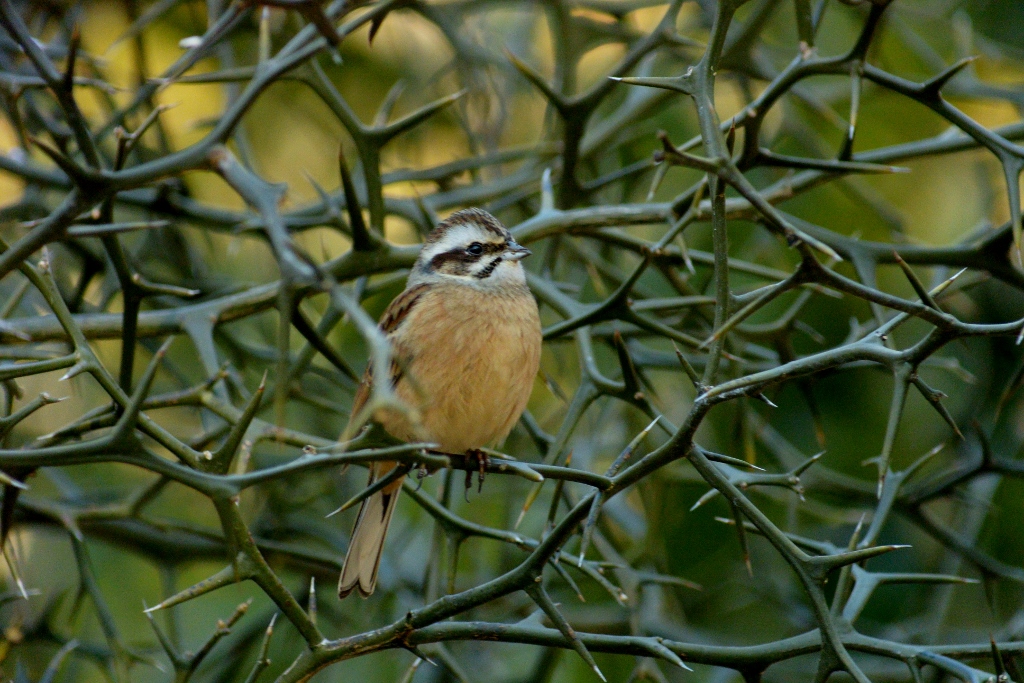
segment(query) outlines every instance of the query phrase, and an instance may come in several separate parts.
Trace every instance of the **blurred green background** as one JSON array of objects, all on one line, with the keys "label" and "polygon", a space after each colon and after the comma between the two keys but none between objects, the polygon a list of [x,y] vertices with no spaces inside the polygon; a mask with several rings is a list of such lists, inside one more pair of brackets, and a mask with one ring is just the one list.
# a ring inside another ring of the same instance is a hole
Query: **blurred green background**
[{"label": "blurred green background", "polygon": [[[442,182],[399,179],[386,185],[387,197],[414,199],[461,187],[495,187],[479,204],[514,226],[536,211],[538,171],[551,163],[561,133],[543,98],[508,62],[506,49],[572,92],[597,83],[626,51],[619,37],[652,30],[666,9],[662,2],[424,2],[390,13],[370,45],[365,26],[317,61],[363,122],[369,122],[399,83],[393,119],[465,87],[466,97],[382,149],[383,173],[433,167],[499,149],[531,147],[523,160],[454,175]],[[145,508],[144,519],[176,540],[180,553],[145,546],[130,526],[87,529],[85,547],[121,640],[143,659],[125,672],[107,670],[103,659],[109,645],[93,602],[84,596],[69,535],[45,509],[124,501],[154,477],[125,465],[44,468],[34,478],[11,542],[31,598],[4,606],[4,676],[37,680],[61,643],[74,636],[81,645],[59,670],[58,681],[167,681],[167,665],[142,609],[220,570],[219,529],[210,501],[180,486],[169,485]],[[814,617],[788,566],[763,539],[751,538],[753,575],[748,576],[734,531],[715,519],[731,515],[720,496],[689,512],[708,486],[681,461],[610,503],[599,527],[606,557],[619,556],[637,568],[698,583],[701,591],[660,582],[627,588],[645,594],[643,613],[629,612],[591,579],[577,577],[586,603],[556,578],[550,588],[573,624],[585,631],[622,634],[637,626],[680,640],[740,645],[784,638],[815,627]],[[294,595],[305,596],[315,575],[321,628],[332,639],[385,625],[423,602],[437,554],[433,520],[408,495],[402,498],[390,535],[377,593],[369,600],[336,600],[333,586],[353,516],[323,517],[365,485],[363,471],[294,476],[244,492],[239,502],[254,533],[283,550],[267,557]],[[989,152],[971,151],[905,162],[909,174],[845,177],[792,197],[781,209],[839,233],[884,242],[947,246],[1009,218],[1002,171]],[[1018,1],[898,0],[889,8],[868,60],[906,79],[923,80],[965,55],[980,56],[945,92],[950,101],[989,129],[1019,121],[1024,100],[1024,10]],[[861,464],[882,446],[893,378],[868,366],[784,385],[770,397],[778,409],[745,398],[716,408],[697,436],[703,446],[780,471],[779,448],[807,456],[825,449],[829,469],[871,483],[876,469]],[[912,392],[894,450],[894,468],[904,467],[941,442],[949,445],[928,467],[934,473],[978,452],[978,429],[1005,458],[1017,458],[1024,434],[1020,402],[1012,397],[997,418],[994,409],[1021,360],[1012,339],[991,337],[949,345],[921,376],[949,396],[945,404],[969,437],[962,443],[918,394]],[[353,163],[358,151],[330,109],[296,76],[272,84],[247,114],[231,147],[258,175],[289,188],[282,210],[299,213],[339,186],[337,148]],[[134,233],[124,239],[146,277],[200,290],[206,299],[277,280],[278,266],[264,241],[241,226],[181,218],[167,228]],[[881,587],[858,624],[864,634],[910,642],[980,642],[999,629],[1024,629],[1021,584],[992,578],[986,585]],[[179,41],[205,32],[211,3],[89,2],[55,9],[81,25],[82,42],[122,101],[137,84],[138,48],[148,75],[160,74],[183,53]],[[597,680],[572,651],[467,641],[447,646],[462,672],[444,664],[409,669],[416,656],[398,649],[333,665],[314,678],[323,681],[452,681]],[[245,679],[274,606],[256,586],[242,582],[154,616],[156,623],[185,649],[194,649],[244,600],[253,604],[195,675],[202,681]],[[185,82],[258,60],[260,25],[255,11],[220,51],[156,94],[167,144],[175,150],[199,141],[237,93],[237,83]],[[661,129],[677,144],[700,133],[688,98],[666,94],[612,137],[598,140],[602,125],[636,92],[620,86],[588,125],[580,176],[587,181],[650,158]],[[762,142],[779,153],[830,158],[843,142],[850,103],[849,78],[805,79],[768,116]],[[934,504],[934,515],[1009,566],[1024,565],[1022,482],[982,477]],[[737,24],[766,12],[764,29],[718,76],[716,102],[722,120],[741,110],[797,53],[793,2],[752,0],[739,11]],[[868,507],[816,490],[811,469],[805,502],[786,489],[759,489],[750,496],[782,529],[842,546]],[[346,423],[355,385],[319,356],[295,385],[283,426],[327,439],[335,439]],[[855,146],[856,152],[941,135],[947,123],[919,104],[865,83]],[[601,473],[649,419],[638,411],[605,396],[588,409],[571,439],[572,466]],[[576,251],[546,264],[550,238],[537,243],[527,267],[556,281],[574,298],[598,302],[615,287],[586,254],[596,253],[628,274],[638,259],[575,236]],[[219,360],[230,362],[235,382],[251,391],[274,361],[277,314],[272,309],[217,328]],[[68,399],[22,422],[8,443],[26,446],[106,401],[89,377],[58,382],[62,370],[18,381],[27,400],[42,391]],[[580,376],[578,347],[567,337],[547,344],[529,410],[541,430],[557,434]],[[454,513],[485,525],[512,529],[531,486],[519,478],[494,476],[463,496],[460,477],[452,474]],[[803,354],[842,344],[855,320],[865,325],[873,314],[862,300],[814,296],[799,317],[810,333],[792,334],[793,352]],[[895,516],[879,542],[911,543],[914,549],[878,560],[875,569],[980,574],[909,522]],[[946,301],[952,313],[977,323],[1024,316],[1021,293],[993,279],[981,279]],[[664,367],[647,370],[654,404],[678,425],[695,397],[664,339],[643,339]],[[459,550],[456,590],[476,585],[515,565],[523,553],[507,545],[472,537]],[[686,2],[677,29],[695,44],[659,51],[649,66],[654,74],[676,74],[699,58],[715,3]],[[758,225],[730,222],[732,256],[787,271],[797,257]],[[851,46],[864,21],[865,8],[828,0],[816,45],[821,54],[840,54]],[[201,383],[210,370],[186,338],[175,341],[153,391],[170,391]],[[244,211],[243,201],[214,173],[188,172],[182,178],[189,198],[210,208]],[[654,170],[650,165],[589,195],[586,204],[646,202]],[[295,231],[297,242],[319,263],[348,251],[350,239],[334,226],[318,225]],[[287,620],[278,619],[265,681],[282,671],[304,645]],[[190,407],[154,411],[154,417],[183,438],[213,427],[217,420]],[[370,277],[364,308],[376,318],[405,283],[401,273]],[[533,604],[514,595],[463,617],[510,623],[531,615]],[[366,346],[352,325],[341,324],[329,340],[357,371],[366,364]],[[57,245],[51,255],[57,280],[70,293],[85,261],[76,249]],[[106,277],[85,290],[82,311],[120,311],[119,295]],[[271,9],[268,24],[271,46],[278,50],[303,22],[298,13]],[[695,171],[672,168],[652,198],[669,202],[699,178]],[[736,672],[697,665],[693,674],[662,669],[656,675],[675,681],[739,681]],[[267,439],[252,447],[252,469],[295,457],[297,450]],[[390,213],[384,235],[397,245],[419,242],[422,225]],[[771,667],[765,680],[812,680],[815,656]],[[518,426],[502,450],[528,462],[541,456],[526,430]],[[610,681],[635,676],[636,657],[596,655]],[[540,535],[553,493],[548,485],[518,530]],[[912,298],[913,291],[897,267],[879,269],[879,288]],[[3,204],[22,202],[25,180],[0,172]],[[107,106],[95,91],[82,88],[78,102],[92,119],[103,120]],[[685,232],[688,248],[711,252],[710,226],[699,223]],[[636,287],[647,297],[675,295],[660,276],[649,272]],[[168,5],[137,37],[122,38],[136,15]],[[613,348],[596,344],[596,363],[611,377],[619,374]],[[751,323],[772,321],[793,302],[793,293],[760,312]],[[758,169],[748,175],[759,188],[784,178],[784,170]],[[20,145],[15,129],[0,121],[0,146],[8,155]],[[686,278],[695,291],[708,293],[712,272],[705,266]],[[918,339],[927,326],[911,322],[895,335],[900,346]],[[96,341],[103,362],[116,369],[119,343]],[[19,305],[17,316],[39,315],[41,301],[30,292]],[[62,195],[58,189],[34,187],[32,196],[51,205]],[[323,296],[309,298],[303,308],[317,318],[328,305]],[[644,239],[658,239],[665,226],[626,228]],[[422,492],[435,496],[448,474],[424,479]],[[906,675],[865,660],[882,681]],[[942,268],[919,271],[927,285],[951,274]],[[120,220],[144,220],[147,213],[122,206]],[[737,275],[731,286],[741,292],[761,281]],[[576,65],[573,75],[555,69],[562,52]],[[0,301],[15,288],[10,279],[0,283]],[[655,430],[644,453],[666,438]],[[41,36],[56,29],[53,20],[40,23]],[[275,420],[268,400],[260,418]],[[546,325],[560,318],[545,307]],[[151,132],[146,149],[160,148]],[[137,372],[151,359],[141,352]]]}]

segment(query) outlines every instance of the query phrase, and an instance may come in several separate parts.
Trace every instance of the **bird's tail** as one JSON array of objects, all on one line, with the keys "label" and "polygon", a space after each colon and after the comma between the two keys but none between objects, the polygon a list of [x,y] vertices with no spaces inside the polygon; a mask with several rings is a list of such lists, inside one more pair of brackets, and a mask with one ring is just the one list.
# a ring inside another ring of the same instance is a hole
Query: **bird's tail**
[{"label": "bird's tail", "polygon": [[371,495],[363,501],[356,521],[342,569],[338,588],[339,598],[344,598],[356,588],[363,597],[368,597],[374,591],[384,543],[387,532],[402,485],[402,477],[381,490]]}]

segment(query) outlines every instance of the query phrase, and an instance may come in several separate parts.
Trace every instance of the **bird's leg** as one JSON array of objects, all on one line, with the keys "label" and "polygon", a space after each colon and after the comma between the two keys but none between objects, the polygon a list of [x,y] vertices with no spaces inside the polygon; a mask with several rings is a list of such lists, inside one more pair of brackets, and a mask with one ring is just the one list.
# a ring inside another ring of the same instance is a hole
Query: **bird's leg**
[{"label": "bird's leg", "polygon": [[[478,475],[478,492],[482,492],[482,487],[490,457],[480,449],[471,449],[465,452],[465,456],[467,468],[466,470],[464,486],[466,493],[472,486],[472,475],[475,470]],[[457,454],[436,450],[430,450],[429,452],[435,454],[452,456]],[[476,461],[477,466],[476,470],[470,469],[468,465],[474,461]]]},{"label": "bird's leg", "polygon": [[[467,452],[467,459],[475,459],[477,462],[478,484],[478,493],[482,491],[482,486],[486,473],[486,469],[489,463],[489,458],[486,453],[478,449],[473,449]],[[470,470],[467,470],[467,488],[471,483],[471,478],[472,474]]]},{"label": "bird's leg", "polygon": [[[425,478],[433,474],[437,468],[429,466],[425,463],[419,463],[417,469],[417,491],[422,487],[422,483]],[[435,450],[427,450],[426,453],[437,455],[448,455],[448,454]]]}]

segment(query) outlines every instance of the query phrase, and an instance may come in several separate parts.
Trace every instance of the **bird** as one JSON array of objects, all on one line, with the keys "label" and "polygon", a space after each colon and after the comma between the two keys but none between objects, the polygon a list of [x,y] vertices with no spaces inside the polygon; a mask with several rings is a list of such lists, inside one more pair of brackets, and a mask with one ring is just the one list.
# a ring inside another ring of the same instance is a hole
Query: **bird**
[{"label": "bird", "polygon": [[[532,252],[519,244],[497,218],[482,209],[469,208],[455,212],[438,224],[427,236],[403,290],[389,305],[378,324],[390,343],[393,358],[390,381],[397,397],[410,411],[379,409],[371,418],[393,437],[408,442],[427,440],[441,453],[483,456],[478,449],[495,446],[503,442],[526,408],[540,363],[542,336],[538,305],[527,286],[522,260]],[[365,598],[374,592],[384,542],[402,484],[403,476],[367,497],[361,504],[341,571],[338,592],[341,599],[356,589]],[[369,398],[374,378],[370,366],[365,373],[353,400],[352,419],[359,415]],[[370,465],[370,485],[399,466],[395,461],[379,461]]]}]

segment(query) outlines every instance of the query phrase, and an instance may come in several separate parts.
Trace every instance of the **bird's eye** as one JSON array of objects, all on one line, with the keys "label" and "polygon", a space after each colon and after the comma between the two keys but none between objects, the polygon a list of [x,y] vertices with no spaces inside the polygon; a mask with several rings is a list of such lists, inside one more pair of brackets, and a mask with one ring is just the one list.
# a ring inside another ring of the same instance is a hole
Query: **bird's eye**
[{"label": "bird's eye", "polygon": [[484,249],[482,244],[478,242],[473,242],[466,250],[470,255],[478,256],[482,254]]}]

